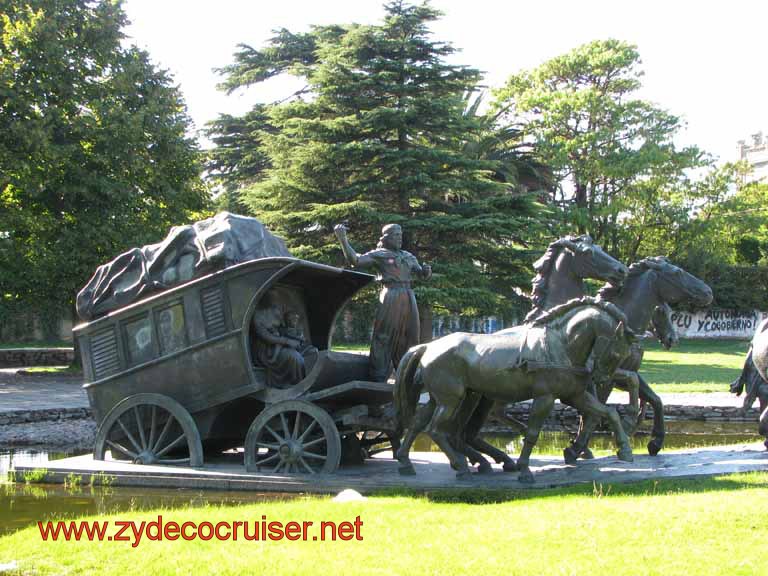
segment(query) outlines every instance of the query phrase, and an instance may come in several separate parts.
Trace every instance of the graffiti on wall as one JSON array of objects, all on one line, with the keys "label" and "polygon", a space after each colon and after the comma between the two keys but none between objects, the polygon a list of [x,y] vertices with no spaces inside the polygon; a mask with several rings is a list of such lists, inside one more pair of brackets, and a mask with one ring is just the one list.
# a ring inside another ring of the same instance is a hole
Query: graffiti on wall
[{"label": "graffiti on wall", "polygon": [[768,316],[768,313],[755,310],[749,311],[721,310],[714,309],[694,313],[683,311],[674,311],[672,315],[672,322],[681,338],[740,338],[751,339],[759,323]]}]

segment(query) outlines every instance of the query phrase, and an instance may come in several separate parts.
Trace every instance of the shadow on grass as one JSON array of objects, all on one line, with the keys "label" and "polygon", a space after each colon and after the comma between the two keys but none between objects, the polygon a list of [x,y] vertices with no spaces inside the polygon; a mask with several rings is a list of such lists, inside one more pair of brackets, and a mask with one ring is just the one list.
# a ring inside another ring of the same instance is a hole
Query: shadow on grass
[{"label": "shadow on grass", "polygon": [[568,487],[519,490],[474,488],[437,490],[424,492],[406,489],[397,489],[378,491],[372,496],[424,498],[434,503],[459,503],[480,505],[545,498],[575,496],[591,496],[597,498],[623,496],[640,496],[731,491],[753,488],[768,488],[768,472],[750,472],[739,474],[701,478],[663,479],[653,479],[629,483],[604,483],[582,484]]}]

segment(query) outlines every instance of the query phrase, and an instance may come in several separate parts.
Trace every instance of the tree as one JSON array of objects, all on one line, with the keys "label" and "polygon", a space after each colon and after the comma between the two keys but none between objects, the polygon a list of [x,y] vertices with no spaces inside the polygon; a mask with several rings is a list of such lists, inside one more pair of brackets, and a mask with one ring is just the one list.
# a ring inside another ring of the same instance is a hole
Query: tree
[{"label": "tree", "polygon": [[419,288],[420,302],[467,314],[492,313],[508,310],[514,287],[529,284],[529,257],[522,248],[534,225],[531,197],[518,193],[515,185],[496,177],[502,167],[502,161],[464,152],[466,143],[486,130],[475,114],[464,114],[464,95],[473,91],[480,78],[478,70],[445,62],[455,50],[448,44],[431,39],[428,27],[440,14],[425,3],[417,6],[395,1],[385,5],[386,14],[382,25],[318,26],[301,35],[281,29],[266,47],[259,50],[243,45],[235,55],[235,63],[222,70],[226,77],[222,87],[230,92],[287,72],[303,79],[307,86],[285,101],[265,107],[267,117],[256,137],[269,163],[253,173],[238,172],[239,183],[252,179],[241,196],[251,212],[286,239],[294,254],[312,260],[341,263],[341,252],[332,231],[334,223],[347,222],[355,247],[373,248],[383,223],[404,223],[406,249],[417,253],[421,261],[434,263],[434,282]]},{"label": "tree", "polygon": [[[702,153],[694,147],[676,149],[672,139],[681,126],[680,118],[633,96],[640,86],[641,73],[639,54],[634,46],[617,40],[594,41],[546,62],[536,69],[513,75],[502,88],[495,92],[495,108],[504,120],[525,125],[526,133],[537,142],[544,161],[552,167],[561,184],[558,192],[549,199],[561,208],[566,222],[581,233],[588,232],[616,255],[632,256],[635,241],[625,224],[638,216],[638,210],[653,212],[658,204],[654,190],[681,177],[686,169],[700,166],[705,162]],[[655,218],[652,213],[647,215],[650,222]]]},{"label": "tree", "polygon": [[146,53],[134,47],[123,48],[121,28],[127,23],[120,1],[69,0],[0,1],[0,269],[2,273],[0,304],[6,311],[22,307],[56,315],[72,304],[75,294],[99,265],[127,248],[161,239],[171,225],[189,221],[191,211],[204,209],[209,199],[200,178],[200,156],[194,142],[185,135],[190,125],[180,93],[166,73],[152,65]]}]

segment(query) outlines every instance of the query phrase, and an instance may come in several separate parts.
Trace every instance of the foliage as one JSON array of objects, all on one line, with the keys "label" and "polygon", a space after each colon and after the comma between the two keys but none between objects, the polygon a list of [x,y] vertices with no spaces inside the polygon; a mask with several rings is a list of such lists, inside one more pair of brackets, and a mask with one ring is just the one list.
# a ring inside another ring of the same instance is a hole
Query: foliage
[{"label": "foliage", "polygon": [[568,227],[589,233],[615,255],[631,261],[637,254],[635,227],[651,227],[657,219],[658,206],[665,204],[659,193],[664,185],[680,178],[686,169],[703,165],[705,159],[697,148],[676,149],[672,139],[681,126],[679,118],[634,96],[641,85],[640,58],[635,46],[617,40],[593,41],[546,62],[536,69],[511,76],[503,87],[495,92],[495,108],[505,121],[523,125],[527,134],[536,141],[544,161],[551,166],[560,182],[558,190],[549,199],[559,207]]},{"label": "foliage", "polygon": [[353,244],[361,250],[375,247],[381,225],[391,222],[405,223],[404,247],[434,266],[433,280],[419,288],[420,302],[467,314],[502,312],[515,298],[514,287],[529,285],[531,256],[523,247],[537,233],[536,206],[529,195],[520,192],[517,179],[528,159],[514,148],[510,135],[496,138],[496,150],[502,157],[487,153],[495,129],[475,111],[465,111],[466,99],[481,78],[478,70],[445,62],[456,51],[448,44],[431,39],[429,26],[440,14],[426,4],[414,6],[398,0],[385,5],[386,17],[381,25],[318,26],[301,35],[282,30],[262,49],[241,46],[233,64],[224,68],[223,88],[229,91],[259,83],[278,74],[291,74],[304,80],[306,87],[283,102],[254,108],[249,119],[220,118],[210,132],[221,144],[211,157],[222,184],[244,187],[242,199],[254,215],[286,240],[294,255],[312,260],[341,264],[341,252],[332,231],[335,223],[346,222]]},{"label": "foliage", "polygon": [[659,199],[652,222],[639,217],[626,224],[635,236],[637,253],[642,256],[664,254],[687,270],[708,282],[713,289],[715,299],[713,306],[718,308],[755,309],[768,310],[768,228],[765,217],[768,210],[768,184],[748,181],[748,168],[744,163],[726,164],[710,170],[697,179],[681,179],[665,188],[659,188],[654,192]]},{"label": "foliage", "polygon": [[38,311],[54,314],[72,305],[75,294],[99,265],[127,248],[163,238],[170,225],[188,221],[192,210],[204,210],[208,196],[199,178],[201,168],[199,152],[186,132],[190,125],[181,97],[167,73],[154,67],[145,51],[122,45],[125,16],[119,1],[73,0],[0,0],[0,267],[3,271],[0,307],[9,310],[32,305]]},{"label": "foliage", "polygon": [[41,468],[37,468],[33,469],[24,471],[23,476],[25,484],[40,483],[44,481],[48,473],[47,469]]}]

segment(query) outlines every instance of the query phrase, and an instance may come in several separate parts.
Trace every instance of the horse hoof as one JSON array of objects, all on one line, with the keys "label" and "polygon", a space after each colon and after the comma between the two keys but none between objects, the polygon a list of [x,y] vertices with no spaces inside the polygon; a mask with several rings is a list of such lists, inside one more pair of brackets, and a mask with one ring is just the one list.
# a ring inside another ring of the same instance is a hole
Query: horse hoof
[{"label": "horse hoof", "polygon": [[400,475],[407,476],[412,476],[416,475],[415,469],[414,468],[412,464],[407,464],[409,465],[403,465],[399,467],[398,471]]},{"label": "horse hoof", "polygon": [[457,480],[464,481],[471,480],[472,478],[472,473],[468,470],[462,470],[456,472],[456,476]]},{"label": "horse hoof", "polygon": [[593,453],[589,448],[584,448],[586,449],[583,449],[579,456],[579,458],[587,460],[591,460],[595,458],[595,457]]},{"label": "horse hoof", "polygon": [[[503,471],[506,472],[517,472],[519,469],[515,461],[510,459],[510,460],[505,461],[503,465]],[[768,444],[767,447],[768,449]]]},{"label": "horse hoof", "polygon": [[533,474],[530,470],[524,470],[519,472],[518,481],[524,484],[533,484],[535,481]]},{"label": "horse hoof", "polygon": [[661,448],[661,443],[655,440],[651,440],[647,445],[647,449],[650,456],[655,456],[660,452]]},{"label": "horse hoof", "polygon": [[575,465],[578,459],[578,455],[572,447],[569,446],[563,449],[563,454],[565,463],[571,465]]},{"label": "horse hoof", "polygon": [[629,462],[633,462],[634,460],[631,448],[625,448],[627,449],[621,448],[617,454],[617,458],[622,461]]},{"label": "horse hoof", "polygon": [[480,462],[477,467],[477,472],[480,474],[488,474],[492,473],[493,469],[491,465],[491,464],[486,461],[487,462]]}]

